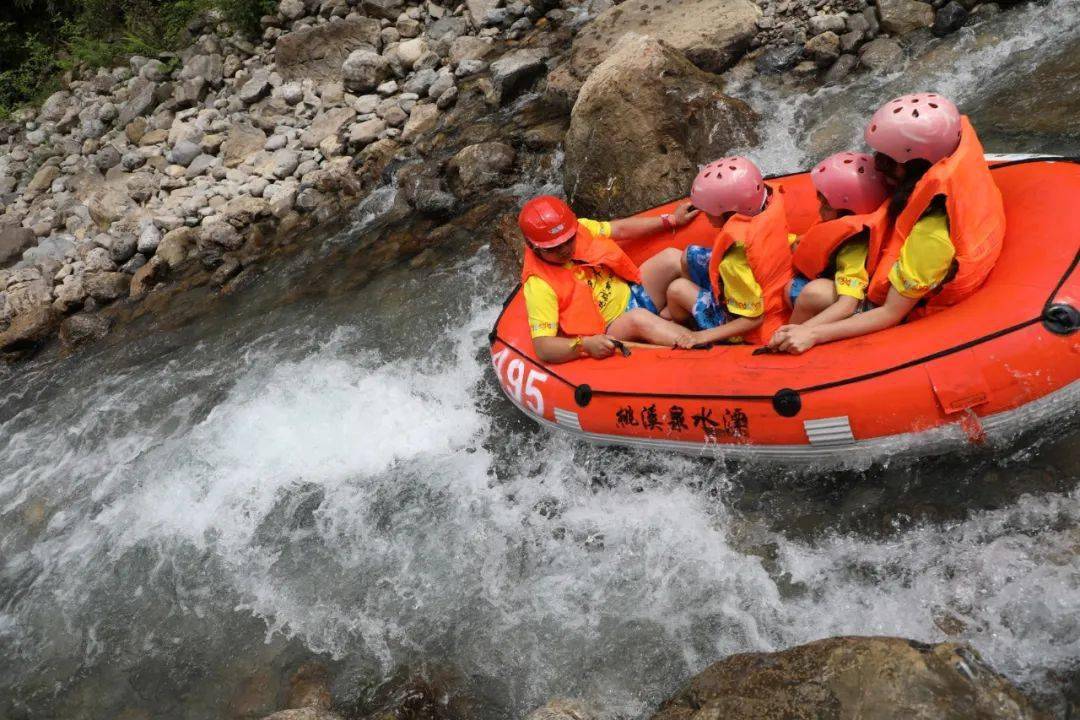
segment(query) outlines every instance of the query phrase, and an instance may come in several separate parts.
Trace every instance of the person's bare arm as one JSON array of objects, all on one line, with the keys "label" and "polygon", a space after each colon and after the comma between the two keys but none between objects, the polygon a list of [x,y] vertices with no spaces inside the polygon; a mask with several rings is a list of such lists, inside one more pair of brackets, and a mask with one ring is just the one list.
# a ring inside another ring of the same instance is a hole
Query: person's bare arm
[{"label": "person's bare arm", "polygon": [[760,326],[763,321],[763,315],[755,318],[739,317],[715,328],[704,330],[688,332],[677,338],[675,345],[681,348],[691,348],[698,345],[717,342],[748,333]]},{"label": "person's bare arm", "polygon": [[900,323],[917,303],[918,298],[908,298],[897,292],[894,288],[890,288],[885,304],[881,306],[836,322],[816,326],[798,325],[790,325],[780,328],[770,341],[769,347],[785,352],[801,354],[815,345],[868,334],[894,326]]},{"label": "person's bare arm", "polygon": [[[630,240],[654,234],[665,229],[663,221],[660,216],[655,217],[633,217],[610,221],[612,240]],[[672,225],[676,228],[684,226],[696,217],[699,211],[693,208],[690,202],[685,202],[677,206],[670,215]]]},{"label": "person's bare arm", "polygon": [[855,312],[859,305],[859,301],[853,297],[846,295],[840,295],[834,303],[821,312],[802,323],[803,326],[818,326],[835,322],[851,317]]},{"label": "person's bare arm", "polygon": [[608,335],[594,335],[583,338],[581,345],[575,348],[575,338],[560,337],[554,336],[532,338],[538,359],[546,363],[555,364],[571,361],[582,357],[583,352],[592,358],[601,359],[611,356],[615,350],[615,344]]}]

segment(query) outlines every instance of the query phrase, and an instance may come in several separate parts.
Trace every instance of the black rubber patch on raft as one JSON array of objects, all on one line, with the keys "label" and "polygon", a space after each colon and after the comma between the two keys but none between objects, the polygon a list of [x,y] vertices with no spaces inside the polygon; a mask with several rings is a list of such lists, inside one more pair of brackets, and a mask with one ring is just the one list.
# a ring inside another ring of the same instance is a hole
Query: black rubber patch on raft
[{"label": "black rubber patch on raft", "polygon": [[581,384],[576,387],[574,393],[575,402],[576,402],[578,406],[585,408],[591,402],[592,396],[592,388],[587,384]]},{"label": "black rubber patch on raft", "polygon": [[1047,306],[1044,311],[1042,321],[1045,328],[1052,333],[1059,335],[1070,335],[1080,328],[1080,311],[1068,303],[1055,303]]},{"label": "black rubber patch on raft", "polygon": [[789,388],[785,388],[780,390],[773,396],[772,401],[773,406],[777,413],[784,417],[792,417],[798,414],[801,409],[801,397],[797,391]]}]

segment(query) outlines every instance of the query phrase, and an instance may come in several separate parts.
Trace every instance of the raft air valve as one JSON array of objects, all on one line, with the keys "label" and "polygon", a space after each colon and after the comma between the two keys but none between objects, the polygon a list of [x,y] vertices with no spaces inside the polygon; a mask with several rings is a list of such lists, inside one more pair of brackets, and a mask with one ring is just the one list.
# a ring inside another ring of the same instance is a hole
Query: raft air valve
[{"label": "raft air valve", "polygon": [[1047,306],[1044,310],[1042,320],[1044,327],[1052,333],[1060,335],[1070,335],[1080,328],[1080,311],[1068,303],[1055,303]]}]

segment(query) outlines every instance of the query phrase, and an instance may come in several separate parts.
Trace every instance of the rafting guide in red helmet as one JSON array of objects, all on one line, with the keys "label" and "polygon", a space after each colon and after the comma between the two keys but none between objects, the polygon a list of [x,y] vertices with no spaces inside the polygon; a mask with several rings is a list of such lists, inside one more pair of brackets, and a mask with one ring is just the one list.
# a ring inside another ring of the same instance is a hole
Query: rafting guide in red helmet
[{"label": "rafting guide in red helmet", "polygon": [[688,201],[677,206],[672,213],[658,217],[632,218],[602,222],[578,218],[565,202],[553,196],[541,196],[526,202],[517,219],[525,241],[522,282],[530,329],[537,356],[546,363],[560,363],[586,356],[599,359],[613,355],[620,340],[639,341],[670,346],[686,329],[660,316],[666,304],[665,288],[680,274],[681,251],[666,249],[638,267],[616,243],[620,240],[627,240],[665,231],[672,231],[689,223],[698,213]]}]

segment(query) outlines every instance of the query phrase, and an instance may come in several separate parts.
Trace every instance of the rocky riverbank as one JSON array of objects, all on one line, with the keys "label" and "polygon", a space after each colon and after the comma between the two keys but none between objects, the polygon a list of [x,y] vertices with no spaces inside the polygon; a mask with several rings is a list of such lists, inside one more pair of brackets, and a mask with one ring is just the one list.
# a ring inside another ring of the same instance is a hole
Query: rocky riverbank
[{"label": "rocky riverbank", "polygon": [[272,255],[299,247],[319,228],[342,218],[377,187],[393,183],[411,232],[428,238],[374,253],[383,264],[407,258],[453,235],[458,225],[494,235],[513,215],[488,193],[554,166],[554,153],[565,141],[565,190],[585,212],[614,215],[637,211],[681,194],[698,163],[755,140],[756,111],[723,93],[725,69],[783,74],[793,83],[836,82],[851,72],[886,72],[923,34],[944,33],[997,11],[997,6],[888,0],[869,7],[863,0],[767,2],[760,7],[746,0],[691,0],[654,7],[571,0],[473,0],[455,7],[398,0],[281,0],[276,14],[264,18],[261,38],[245,38],[211,15],[190,25],[191,45],[176,55],[131,58],[123,67],[68,73],[63,89],[0,128],[0,356],[24,358],[58,333],[65,349],[105,334],[152,295],[160,306],[179,289],[198,287],[225,293],[256,275]]}]

